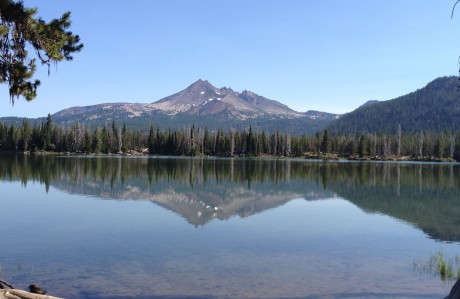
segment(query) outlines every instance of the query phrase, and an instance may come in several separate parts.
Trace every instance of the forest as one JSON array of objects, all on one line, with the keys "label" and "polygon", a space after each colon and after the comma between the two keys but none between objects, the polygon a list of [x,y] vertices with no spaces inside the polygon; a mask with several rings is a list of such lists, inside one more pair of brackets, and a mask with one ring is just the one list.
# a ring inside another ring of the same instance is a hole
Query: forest
[{"label": "forest", "polygon": [[422,130],[426,131],[441,132],[445,130],[460,130],[460,100],[458,91],[459,81],[459,77],[443,77],[435,79],[424,87],[418,90],[392,100],[384,101],[370,101],[353,111],[343,115],[328,127],[329,131],[340,134],[347,134],[355,132],[364,133],[381,132],[392,133],[396,133],[399,123],[406,133],[416,133]]},{"label": "forest", "polygon": [[251,126],[245,130],[209,130],[205,128],[197,128],[193,125],[186,128],[164,130],[152,124],[145,130],[129,130],[125,124],[118,124],[114,121],[108,126],[86,127],[77,122],[70,126],[55,125],[49,114],[46,121],[32,127],[28,119],[24,119],[21,125],[0,123],[0,152],[46,152],[92,154],[138,154],[185,156],[220,156],[224,157],[241,156],[305,157],[325,159],[375,159],[379,160],[396,159],[427,160],[460,160],[460,131],[431,132],[422,130],[416,133],[401,131],[401,125],[397,126],[395,134],[330,134],[327,129],[312,135],[295,136],[277,131],[273,133],[254,131]]}]

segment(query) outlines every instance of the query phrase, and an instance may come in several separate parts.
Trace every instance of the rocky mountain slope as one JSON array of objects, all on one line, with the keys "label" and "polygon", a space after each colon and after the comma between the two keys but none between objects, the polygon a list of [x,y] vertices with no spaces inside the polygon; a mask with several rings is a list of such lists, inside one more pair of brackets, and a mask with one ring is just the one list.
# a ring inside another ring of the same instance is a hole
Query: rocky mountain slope
[{"label": "rocky mountain slope", "polygon": [[[51,115],[55,124],[72,125],[77,121],[90,128],[103,125],[110,126],[113,120],[120,126],[125,123],[129,129],[147,130],[150,124],[166,129],[185,128],[193,125],[211,130],[247,130],[251,125],[253,130],[271,132],[277,131],[299,135],[304,134],[313,134],[327,128],[333,133],[346,134],[387,133],[395,133],[399,125],[405,133],[425,131],[439,132],[460,129],[460,97],[458,77],[444,77],[436,79],[423,88],[403,96],[388,101],[368,101],[350,113],[340,115],[317,111],[297,112],[278,102],[258,95],[250,91],[237,92],[229,88],[217,88],[208,82],[200,79],[183,90],[152,103],[107,103],[89,106],[68,108]],[[19,117],[2,117],[0,122],[21,124],[24,119]],[[32,125],[46,121],[46,118],[30,119]]]},{"label": "rocky mountain slope", "polygon": [[206,127],[211,130],[220,129],[226,130],[232,128],[237,130],[246,129],[250,126],[255,130],[272,132],[278,130],[295,134],[310,134],[321,130],[331,122],[339,117],[339,115],[316,111],[298,112],[291,109],[287,106],[276,101],[268,99],[250,91],[237,92],[228,87],[217,88],[208,82],[200,79],[183,90],[172,95],[151,103],[107,103],[89,106],[68,108],[53,114],[52,118],[55,123],[69,125],[78,121],[86,126],[110,125],[113,120],[120,125],[124,123],[129,127],[134,128],[146,129],[152,123],[165,129],[172,128],[181,128],[193,125],[200,127]]},{"label": "rocky mountain slope", "polygon": [[246,90],[240,93],[228,88],[216,88],[208,82],[200,79],[184,90],[175,94],[148,105],[150,109],[158,110],[171,115],[175,115],[181,113],[186,113],[192,115],[212,115],[224,112],[230,116],[242,120],[266,116],[293,118],[305,116],[304,115],[291,109],[285,105],[273,100],[268,99]]}]

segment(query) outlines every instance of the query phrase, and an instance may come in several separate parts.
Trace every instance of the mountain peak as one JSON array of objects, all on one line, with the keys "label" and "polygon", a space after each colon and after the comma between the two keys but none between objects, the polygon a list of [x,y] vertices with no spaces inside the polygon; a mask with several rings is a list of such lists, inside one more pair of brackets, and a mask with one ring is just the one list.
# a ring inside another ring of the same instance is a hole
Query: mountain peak
[{"label": "mountain peak", "polygon": [[209,81],[205,80],[203,80],[200,78],[189,86],[188,88],[196,87],[207,88],[211,88],[215,89],[215,88]]},{"label": "mountain peak", "polygon": [[246,90],[241,93],[234,91],[230,88],[225,87],[217,88],[206,80],[199,79],[185,89],[173,95],[169,96],[151,104],[150,108],[160,110],[171,116],[180,113],[185,113],[189,115],[211,115],[215,114],[226,115],[230,118],[234,118],[242,120],[250,118],[252,119],[260,117],[285,118],[298,118],[303,116],[303,115],[276,101],[262,97],[253,92]]}]

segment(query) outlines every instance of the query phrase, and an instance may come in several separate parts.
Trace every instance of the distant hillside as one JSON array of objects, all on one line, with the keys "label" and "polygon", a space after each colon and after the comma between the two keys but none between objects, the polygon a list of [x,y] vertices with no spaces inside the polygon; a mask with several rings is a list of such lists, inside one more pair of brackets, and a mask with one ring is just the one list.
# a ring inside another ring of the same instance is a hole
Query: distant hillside
[{"label": "distant hillside", "polygon": [[370,101],[353,111],[342,116],[329,127],[332,132],[344,134],[350,133],[353,134],[371,133],[375,132],[380,133],[395,133],[400,123],[403,132],[437,131],[452,130],[456,130],[460,129],[460,92],[457,91],[459,83],[458,77],[443,77],[434,80],[425,87],[416,91],[392,100],[384,101]]},{"label": "distant hillside", "polygon": [[23,124],[24,118],[16,117],[2,117],[1,119],[0,117],[0,122],[3,123],[10,125],[13,124],[16,126],[19,126]]},{"label": "distant hillside", "polygon": [[[250,91],[237,92],[228,87],[216,88],[207,81],[200,79],[181,91],[152,103],[107,103],[88,106],[68,108],[51,115],[54,124],[71,125],[78,121],[86,127],[94,127],[104,125],[110,126],[113,119],[120,126],[125,123],[129,129],[136,129],[147,130],[150,124],[167,129],[185,128],[193,125],[211,130],[226,130],[230,129],[241,130],[248,129],[251,125],[253,130],[258,131],[274,132],[278,130],[284,133],[289,133],[297,135],[306,134],[313,134],[322,130],[340,115],[316,111],[298,112],[279,102],[271,100]],[[17,122],[19,118],[0,118],[0,122]],[[43,122],[44,118],[31,120],[31,124]]]}]

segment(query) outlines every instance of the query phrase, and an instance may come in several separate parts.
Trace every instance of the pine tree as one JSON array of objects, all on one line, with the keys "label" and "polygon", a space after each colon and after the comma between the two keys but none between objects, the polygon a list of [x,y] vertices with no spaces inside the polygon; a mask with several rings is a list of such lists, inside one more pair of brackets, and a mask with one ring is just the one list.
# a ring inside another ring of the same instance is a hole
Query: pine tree
[{"label": "pine tree", "polygon": [[442,152],[441,140],[439,136],[436,139],[435,145],[434,146],[433,153],[434,157],[438,158],[442,158],[443,157]]},{"label": "pine tree", "polygon": [[52,123],[52,119],[50,114],[48,114],[46,123],[42,126],[41,139],[42,149],[45,150],[53,150],[54,148],[55,147],[51,145],[51,135],[53,126]]},{"label": "pine tree", "polygon": [[122,142],[121,151],[123,152],[127,152],[129,147],[130,147],[129,142],[129,134],[127,130],[126,123],[124,123],[121,132],[121,138]]},{"label": "pine tree", "polygon": [[12,150],[17,151],[18,150],[19,134],[17,129],[12,123],[8,131],[8,135],[7,140],[8,148]]},{"label": "pine tree", "polygon": [[359,141],[358,150],[358,154],[360,158],[367,156],[367,143],[366,139],[364,135],[361,135]]},{"label": "pine tree", "polygon": [[154,154],[155,152],[155,140],[153,130],[153,125],[150,125],[149,129],[148,140],[148,149],[150,154]]},{"label": "pine tree", "polygon": [[122,131],[121,130],[117,130],[117,139],[116,137],[117,145],[117,153],[119,154],[123,153],[122,148],[123,148],[123,144]]},{"label": "pine tree", "polygon": [[83,144],[82,151],[88,154],[91,153],[92,147],[92,137],[88,130],[85,129],[83,134]]},{"label": "pine tree", "polygon": [[190,131],[189,145],[189,149],[190,149],[188,154],[192,156],[195,156],[196,154],[196,141],[195,130],[195,126],[193,125]]},{"label": "pine tree", "polygon": [[110,154],[110,133],[105,126],[102,128],[101,137],[101,152],[108,154]]},{"label": "pine tree", "polygon": [[21,150],[25,152],[29,150],[29,145],[31,138],[31,130],[29,121],[27,118],[23,120],[23,124],[21,132]]},{"label": "pine tree", "polygon": [[203,150],[202,154],[208,155],[212,153],[210,152],[211,146],[211,142],[208,130],[206,127],[204,131],[203,142]]},{"label": "pine tree", "polygon": [[235,134],[231,129],[229,133],[230,135],[230,156],[232,157],[234,156],[235,142]]},{"label": "pine tree", "polygon": [[256,142],[255,135],[252,130],[252,126],[250,126],[249,129],[248,136],[247,134],[246,150],[246,154],[248,155],[252,155],[252,156],[256,155]]},{"label": "pine tree", "polygon": [[92,151],[97,154],[101,152],[102,146],[102,142],[101,135],[99,127],[98,127],[94,130],[92,138]]},{"label": "pine tree", "polygon": [[330,151],[331,144],[328,131],[327,129],[325,130],[324,130],[320,147],[320,151],[323,153],[329,153]]},{"label": "pine tree", "polygon": [[[83,48],[79,36],[67,30],[70,26],[70,12],[66,12],[58,19],[54,19],[48,22],[36,17],[37,12],[37,8],[25,8],[22,1],[2,0],[0,2],[0,83],[4,83],[8,85],[11,104],[14,104],[15,98],[23,97],[28,101],[33,100],[36,96],[37,87],[40,85],[40,81],[33,78],[36,68],[36,60],[38,59],[40,63],[48,67],[48,75],[50,72],[50,66],[64,60],[73,60],[72,54],[78,52]],[[31,49],[35,52],[37,58],[31,58],[26,50]]]}]

